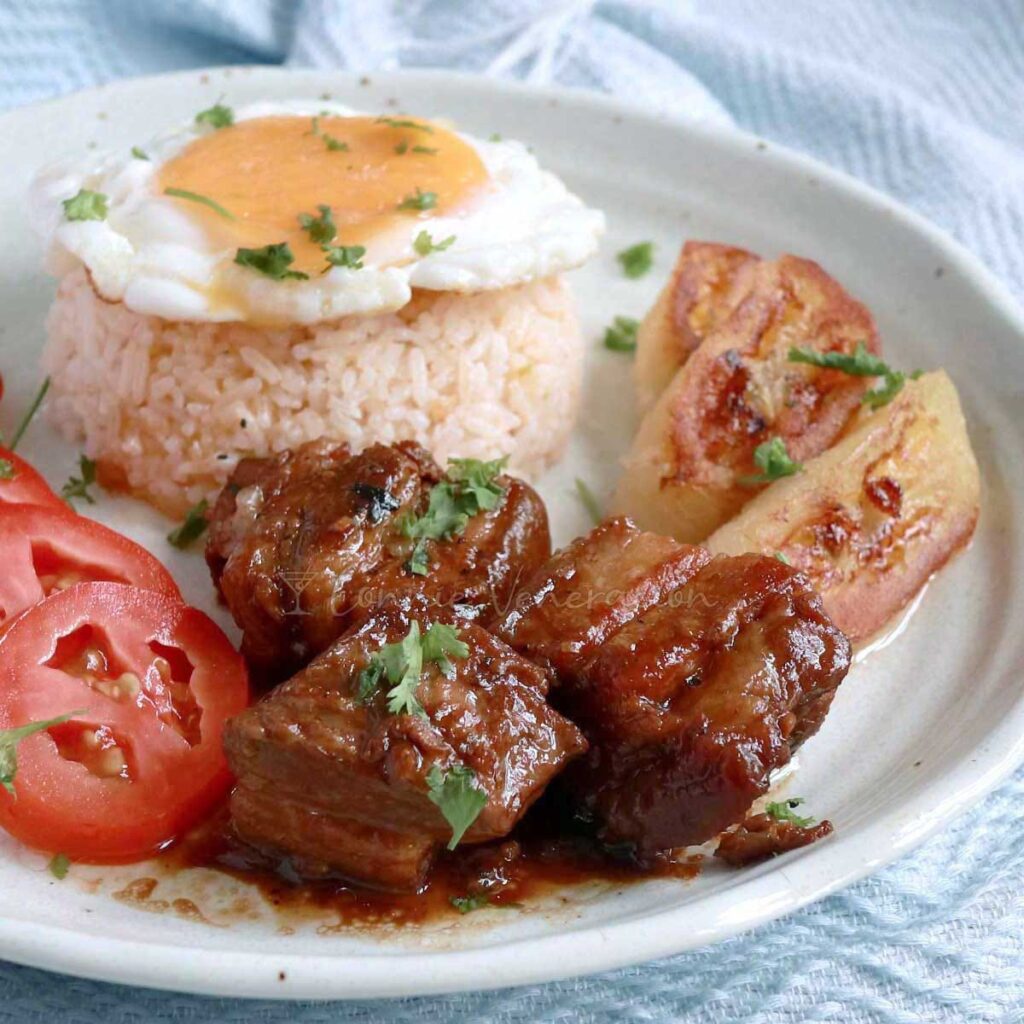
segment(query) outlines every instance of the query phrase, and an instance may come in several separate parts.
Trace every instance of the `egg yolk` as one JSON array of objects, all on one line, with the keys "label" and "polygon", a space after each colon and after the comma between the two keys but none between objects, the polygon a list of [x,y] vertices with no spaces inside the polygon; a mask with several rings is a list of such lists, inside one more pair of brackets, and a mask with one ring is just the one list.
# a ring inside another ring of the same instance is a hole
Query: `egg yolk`
[{"label": "egg yolk", "polygon": [[214,202],[222,213],[193,199],[177,198],[200,221],[215,245],[226,249],[257,248],[286,241],[294,254],[293,268],[314,276],[327,266],[321,240],[314,240],[299,217],[321,217],[320,206],[328,206],[337,231],[329,245],[364,245],[422,217],[454,212],[467,203],[488,181],[487,171],[476,151],[450,131],[422,119],[324,116],[318,117],[273,116],[247,120],[211,132],[193,142],[161,169],[157,188],[180,190]]}]

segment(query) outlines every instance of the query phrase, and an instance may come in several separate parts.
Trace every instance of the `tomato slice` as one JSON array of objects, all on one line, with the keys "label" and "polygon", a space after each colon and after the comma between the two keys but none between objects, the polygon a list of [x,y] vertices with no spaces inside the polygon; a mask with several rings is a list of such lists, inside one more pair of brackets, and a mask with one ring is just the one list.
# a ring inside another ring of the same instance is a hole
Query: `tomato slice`
[{"label": "tomato slice", "polygon": [[71,510],[53,491],[42,476],[30,465],[14,453],[0,446],[0,506],[13,503],[20,503],[52,507],[70,515]]},{"label": "tomato slice", "polygon": [[156,558],[138,544],[90,519],[42,506],[0,505],[0,628],[14,617],[51,594],[83,581],[105,581],[130,584],[180,599],[180,593],[172,577]]},{"label": "tomato slice", "polygon": [[83,583],[55,594],[14,621],[0,643],[0,728],[11,728],[76,712],[69,720],[22,739],[17,748],[16,797],[0,789],[0,825],[27,845],[90,862],[130,861],[147,857],[198,821],[226,791],[232,782],[220,741],[224,721],[248,705],[249,693],[245,664],[221,630],[205,614],[164,595],[117,583]]}]

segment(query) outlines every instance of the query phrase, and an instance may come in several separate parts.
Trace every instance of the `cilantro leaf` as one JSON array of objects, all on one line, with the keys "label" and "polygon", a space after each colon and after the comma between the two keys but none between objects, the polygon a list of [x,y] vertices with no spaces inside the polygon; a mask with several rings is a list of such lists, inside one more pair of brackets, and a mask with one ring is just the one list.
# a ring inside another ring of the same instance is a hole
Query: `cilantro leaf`
[{"label": "cilantro leaf", "polygon": [[761,473],[739,478],[739,482],[746,487],[774,481],[797,473],[803,468],[801,463],[793,461],[789,456],[785,443],[781,437],[775,437],[768,441],[764,442],[756,447],[753,456],[754,463],[761,471]]},{"label": "cilantro leaf", "polygon": [[208,507],[208,502],[204,497],[196,505],[189,509],[183,522],[167,535],[167,540],[176,548],[185,549],[202,535],[207,529],[209,524],[206,514]]},{"label": "cilantro leaf", "polygon": [[327,133],[322,133],[322,138],[326,147],[330,151],[348,152],[350,147],[348,143],[333,136]]},{"label": "cilantro leaf", "polygon": [[780,551],[776,551],[773,555],[775,559],[785,565],[790,566],[791,564],[790,560],[784,553]]},{"label": "cilantro leaf", "polygon": [[34,417],[45,396],[49,389],[51,381],[49,376],[46,376],[19,424],[8,447],[13,453]]},{"label": "cilantro leaf", "polygon": [[452,837],[447,846],[448,850],[454,850],[467,830],[477,818],[488,802],[487,794],[475,785],[476,775],[471,769],[463,765],[455,765],[445,772],[434,763],[427,774],[428,798],[437,806],[452,829]]},{"label": "cilantro leaf", "polygon": [[274,280],[283,280],[290,279],[303,280],[308,279],[308,274],[288,269],[294,258],[287,241],[258,248],[238,248],[233,262],[263,274]]},{"label": "cilantro leaf", "polygon": [[790,347],[787,359],[792,362],[812,365],[823,368],[834,369],[855,376],[885,376],[891,372],[889,367],[882,359],[868,351],[863,341],[859,341],[852,354],[832,351],[828,352],[819,352],[806,348]]},{"label": "cilantro leaf", "polygon": [[606,329],[603,340],[604,346],[609,350],[621,352],[634,352],[637,347],[637,334],[640,322],[632,317],[616,316],[612,324]]},{"label": "cilantro leaf", "polygon": [[71,475],[62,488],[61,495],[66,502],[73,507],[74,500],[81,499],[90,504],[95,504],[95,500],[88,490],[96,481],[96,463],[83,454],[79,456],[80,477]]},{"label": "cilantro leaf", "polygon": [[638,278],[646,274],[653,267],[653,243],[649,241],[638,243],[619,252],[616,257],[622,268],[624,275],[629,278]]},{"label": "cilantro leaf", "polygon": [[398,209],[404,211],[408,210],[423,211],[435,208],[437,204],[437,193],[430,191],[423,191],[417,187],[414,193],[407,196],[398,205]]},{"label": "cilantro leaf", "polygon": [[382,660],[373,658],[360,672],[357,678],[356,700],[360,703],[368,703],[377,691],[383,680],[385,673],[385,667]]},{"label": "cilantro leaf", "polygon": [[16,474],[16,470],[14,465],[10,460],[6,459],[0,458],[0,480],[10,480],[15,478]]},{"label": "cilantro leaf", "polygon": [[508,456],[490,461],[485,461],[474,459],[450,459],[447,474],[448,480],[459,485],[460,496],[471,497],[476,507],[469,507],[472,503],[464,502],[468,514],[473,515],[482,510],[490,510],[496,507],[505,489],[496,483],[496,479],[504,470],[508,462]]},{"label": "cilantro leaf", "polygon": [[449,897],[450,904],[461,914],[465,914],[494,905],[487,895],[479,894],[469,894],[464,897],[455,896]]},{"label": "cilantro leaf", "polygon": [[388,710],[394,714],[409,714],[426,718],[426,714],[416,697],[422,673],[423,652],[419,622],[414,619],[405,638],[397,643],[385,645],[379,655],[389,682],[393,684],[388,693]]},{"label": "cilantro leaf", "polygon": [[814,823],[815,819],[811,817],[802,817],[794,813],[793,809],[804,803],[804,798],[791,798],[778,802],[769,802],[765,807],[765,813],[776,820],[790,822],[802,828],[806,828]]},{"label": "cilantro leaf", "polygon": [[417,541],[409,558],[405,564],[405,568],[411,573],[415,575],[425,576],[429,574],[430,562],[426,540],[422,538]]},{"label": "cilantro leaf", "polygon": [[337,229],[333,219],[331,207],[325,204],[318,204],[319,215],[315,216],[305,213],[299,214],[298,219],[301,227],[308,232],[310,239],[317,244],[329,243],[336,235]]},{"label": "cilantro leaf", "polygon": [[428,155],[436,155],[439,150],[435,147],[430,147],[422,145],[415,145],[411,148],[413,153]]},{"label": "cilantro leaf", "polygon": [[81,188],[76,195],[68,199],[64,200],[62,204],[66,219],[70,221],[88,221],[92,220],[101,221],[105,219],[108,213],[108,198],[105,194]]},{"label": "cilantro leaf", "polygon": [[416,237],[413,243],[413,247],[418,254],[424,256],[428,255],[433,252],[439,252],[447,249],[456,241],[456,236],[453,235],[437,243],[434,242],[432,236],[425,230],[421,230]]},{"label": "cilantro leaf", "polygon": [[577,477],[575,481],[576,492],[579,499],[593,521],[594,525],[600,524],[603,518],[603,514],[598,500],[585,481]]},{"label": "cilantro leaf", "polygon": [[237,219],[234,215],[223,206],[211,198],[201,194],[178,188],[169,187],[164,190],[164,194],[173,197],[187,200],[207,207],[226,219],[233,221]]},{"label": "cilantro leaf", "polygon": [[66,854],[60,853],[55,853],[48,864],[48,869],[56,880],[62,880],[67,876],[70,866],[70,861]]},{"label": "cilantro leaf", "polygon": [[454,673],[454,667],[450,661],[451,657],[463,660],[469,656],[470,648],[464,641],[460,640],[458,630],[452,626],[440,623],[432,623],[423,637],[422,646],[423,660],[435,663],[446,676],[451,677]]},{"label": "cilantro leaf", "polygon": [[137,159],[148,161],[150,159],[147,153],[138,146],[133,146],[130,151],[132,156]]},{"label": "cilantro leaf", "polygon": [[353,246],[328,246],[323,247],[328,263],[332,266],[354,269],[359,269],[363,267],[362,259],[366,251],[365,247],[357,245]]},{"label": "cilantro leaf", "polygon": [[877,387],[867,391],[862,397],[861,402],[873,409],[878,409],[889,403],[902,389],[907,379],[916,379],[920,374],[920,370],[908,375],[900,371],[891,371],[885,374],[881,384]]},{"label": "cilantro leaf", "polygon": [[376,123],[388,125],[393,128],[408,129],[416,130],[432,134],[434,130],[431,126],[407,119],[400,119],[381,116],[376,119]]},{"label": "cilantro leaf", "polygon": [[0,783],[11,796],[17,796],[14,786],[14,782],[17,772],[17,747],[23,739],[67,721],[74,716],[85,713],[81,710],[75,710],[48,720],[35,722],[0,731]]},{"label": "cilantro leaf", "polygon": [[207,126],[217,129],[230,126],[234,123],[234,114],[232,108],[219,103],[198,113],[195,118],[195,124],[203,126]]}]

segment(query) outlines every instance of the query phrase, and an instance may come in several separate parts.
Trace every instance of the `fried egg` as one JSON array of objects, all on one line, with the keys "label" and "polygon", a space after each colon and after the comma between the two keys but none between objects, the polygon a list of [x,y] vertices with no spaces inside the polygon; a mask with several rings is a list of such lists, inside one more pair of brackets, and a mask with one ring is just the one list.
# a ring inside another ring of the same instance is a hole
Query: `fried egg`
[{"label": "fried egg", "polygon": [[364,116],[338,104],[258,103],[233,111],[219,104],[184,126],[123,153],[111,154],[87,166],[53,167],[38,176],[31,190],[31,215],[46,244],[49,268],[58,275],[84,264],[99,294],[139,312],[176,320],[312,323],[348,315],[394,311],[409,302],[413,289],[466,292],[504,288],[578,267],[594,254],[605,224],[601,212],[585,206],[519,142],[495,138],[485,141],[422,118]]}]

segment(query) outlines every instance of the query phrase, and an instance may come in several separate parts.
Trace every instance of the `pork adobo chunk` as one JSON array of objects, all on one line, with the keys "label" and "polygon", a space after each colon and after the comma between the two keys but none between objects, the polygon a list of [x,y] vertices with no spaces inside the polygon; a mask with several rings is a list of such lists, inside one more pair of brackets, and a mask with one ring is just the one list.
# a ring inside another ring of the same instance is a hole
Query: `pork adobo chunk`
[{"label": "pork adobo chunk", "polygon": [[512,607],[493,624],[493,631],[522,654],[565,679],[576,675],[594,652],[623,625],[649,609],[688,580],[711,557],[704,549],[679,543],[670,538],[639,530],[624,516],[606,521],[556,554],[528,578],[517,594]]},{"label": "pork adobo chunk", "polygon": [[784,853],[807,846],[832,834],[834,830],[832,823],[826,820],[815,824],[802,824],[793,821],[777,819],[767,814],[756,814],[748,817],[737,827],[723,834],[714,855],[733,867],[740,867],[759,862]]},{"label": "pork adobo chunk", "polygon": [[636,530],[627,520],[610,520],[559,553],[527,582],[513,609],[496,624],[495,632],[518,650],[554,671],[553,704],[582,728],[590,743],[589,753],[566,771],[565,783],[608,844],[630,845],[641,862],[663,849],[703,843],[742,818],[754,800],[767,790],[770,773],[788,761],[792,750],[819,727],[850,662],[849,642],[828,620],[806,578],[776,559],[757,555],[712,558],[704,551]]},{"label": "pork adobo chunk", "polygon": [[547,677],[537,668],[477,625],[446,626],[389,613],[374,617],[329,648],[293,678],[227,724],[224,736],[229,762],[239,780],[230,805],[235,828],[243,839],[265,850],[290,857],[293,868],[305,875],[332,874],[380,887],[414,890],[421,886],[433,857],[445,844],[482,842],[505,836],[566,762],[585,750],[586,742],[577,728],[546,704]]},{"label": "pork adobo chunk", "polygon": [[241,462],[213,508],[206,556],[214,579],[243,635],[242,650],[257,677],[266,682],[279,680],[302,666],[383,602],[418,608],[435,619],[469,618],[508,601],[521,576],[540,564],[551,553],[547,516],[541,499],[524,483],[501,474],[497,463],[456,462],[446,476],[428,454],[414,444],[374,445],[355,456],[346,446],[318,440],[271,458]]}]

